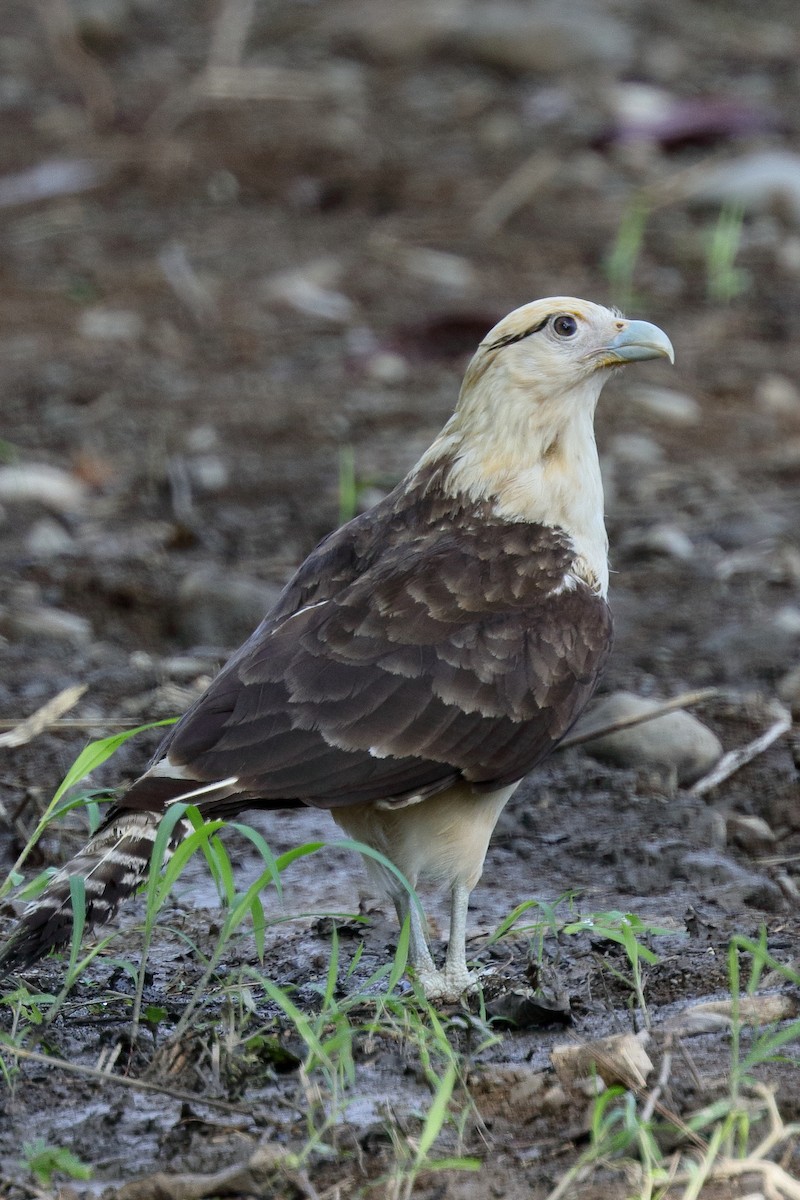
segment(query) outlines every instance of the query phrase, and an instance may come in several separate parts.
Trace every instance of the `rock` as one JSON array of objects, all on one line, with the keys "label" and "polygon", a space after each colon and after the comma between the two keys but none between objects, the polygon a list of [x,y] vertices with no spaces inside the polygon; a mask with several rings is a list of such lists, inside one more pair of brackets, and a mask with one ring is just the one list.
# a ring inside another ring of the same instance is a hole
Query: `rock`
[{"label": "rock", "polygon": [[352,320],[355,310],[352,301],[334,288],[342,273],[342,264],[336,258],[324,258],[309,263],[302,267],[278,273],[265,279],[260,286],[260,292],[265,300],[283,304],[301,313],[335,323],[346,324]]},{"label": "rock", "polygon": [[478,5],[468,10],[453,40],[453,48],[471,59],[511,72],[533,72],[560,75],[565,71],[595,68],[625,69],[633,57],[632,30],[590,3],[579,3],[567,8],[559,4],[511,4],[500,1],[491,4]]},{"label": "rock", "polygon": [[706,1001],[693,1005],[670,1017],[664,1027],[674,1033],[691,1035],[701,1033],[714,1032],[722,1028],[730,1028],[736,1021],[762,1029],[779,1022],[794,1018],[798,1012],[798,1003],[795,997],[783,994],[741,996],[736,1003],[731,1000]]},{"label": "rock", "polygon": [[366,6],[362,0],[354,0],[326,18],[324,27],[335,39],[353,43],[370,58],[387,61],[405,62],[416,61],[433,51],[448,45],[465,17],[463,0],[406,0],[401,6],[390,0],[373,0]]},{"label": "rock", "polygon": [[666,524],[657,524],[646,530],[634,530],[622,539],[621,548],[627,551],[638,551],[638,557],[661,556],[675,559],[679,561],[689,561],[694,555],[694,546],[688,535],[678,526]]},{"label": "rock", "polygon": [[612,439],[609,448],[611,456],[622,463],[634,465],[654,465],[663,461],[664,455],[662,448],[653,438],[640,434],[619,434]]},{"label": "rock", "polygon": [[115,310],[103,308],[86,309],[81,315],[78,324],[80,336],[91,340],[110,341],[134,341],[141,337],[144,331],[144,321],[138,313],[128,310]]},{"label": "rock", "polygon": [[731,813],[727,821],[727,835],[730,840],[752,855],[762,854],[774,846],[777,839],[774,832],[763,818],[756,816],[738,813]]},{"label": "rock", "polygon": [[[723,747],[714,733],[692,714],[679,710],[665,714],[647,722],[594,739],[585,745],[585,752],[600,761],[624,767],[652,767],[675,769],[679,784],[688,785],[698,779],[714,766],[722,755]],[[658,703],[621,690],[608,696],[592,706],[589,714],[579,722],[575,732],[581,733],[610,724],[619,719],[649,712],[658,707]]]},{"label": "rock", "polygon": [[769,373],[761,378],[756,386],[754,397],[755,403],[762,411],[779,415],[793,415],[800,412],[800,392],[794,382],[787,377],[777,373]]},{"label": "rock", "polygon": [[12,465],[0,467],[0,502],[17,503],[38,503],[56,512],[75,512],[81,508],[86,498],[86,488],[76,477],[58,468],[43,464],[29,463]]},{"label": "rock", "polygon": [[702,415],[702,410],[698,402],[691,396],[668,388],[650,387],[641,387],[629,394],[639,407],[666,424],[681,427],[687,427],[698,423]]},{"label": "rock", "polygon": [[779,698],[790,706],[793,716],[800,716],[800,665],[798,665],[781,678],[778,684],[777,690]]},{"label": "rock", "polygon": [[770,625],[780,634],[795,638],[800,637],[800,608],[794,605],[784,605],[771,615]]},{"label": "rock", "polygon": [[0,609],[0,632],[12,640],[27,641],[33,639],[39,639],[61,641],[77,646],[85,645],[92,638],[92,627],[88,620],[76,614],[46,605],[32,605],[24,607],[11,606],[5,609]]},{"label": "rock", "polygon": [[597,1039],[590,1042],[579,1044],[570,1043],[556,1046],[551,1050],[551,1060],[558,1076],[565,1088],[573,1088],[596,1074],[609,1086],[620,1083],[624,1086],[644,1087],[654,1066],[645,1049],[650,1034],[644,1032],[637,1035],[626,1033]]},{"label": "rock", "polygon": [[466,293],[477,284],[476,273],[472,265],[466,258],[452,253],[421,247],[408,247],[396,246],[395,257],[397,264],[409,275],[447,291],[458,293]]},{"label": "rock", "polygon": [[192,483],[201,493],[213,493],[220,492],[228,486],[230,479],[230,473],[226,464],[221,456],[209,453],[198,455],[186,460],[186,467]]},{"label": "rock", "polygon": [[36,558],[50,558],[73,551],[75,545],[74,540],[67,530],[57,521],[50,518],[44,518],[32,525],[25,538],[25,546],[28,553]]},{"label": "rock", "polygon": [[695,186],[690,199],[721,204],[740,204],[749,212],[771,213],[776,211],[800,225],[800,154],[784,150],[764,150],[746,154],[726,163],[710,167]]},{"label": "rock", "polygon": [[183,580],[178,593],[176,618],[180,636],[187,645],[203,645],[219,647],[236,646],[252,633],[279,595],[280,589],[275,586],[253,578],[224,571],[211,567],[201,567],[191,573]]}]

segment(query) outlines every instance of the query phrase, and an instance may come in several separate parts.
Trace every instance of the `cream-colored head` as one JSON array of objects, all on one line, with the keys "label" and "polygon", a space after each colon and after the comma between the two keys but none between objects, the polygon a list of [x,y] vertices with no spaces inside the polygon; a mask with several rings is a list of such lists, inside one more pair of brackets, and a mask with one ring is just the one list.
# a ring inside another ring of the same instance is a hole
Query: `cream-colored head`
[{"label": "cream-colored head", "polygon": [[595,402],[608,376],[608,369],[628,362],[663,356],[675,361],[671,343],[661,330],[646,322],[627,320],[618,312],[590,302],[568,297],[549,297],[520,307],[501,320],[483,339],[466,371],[460,403],[468,405],[475,396],[480,400],[482,382],[526,392],[531,408],[543,405],[552,410],[555,402],[568,397],[574,402]]},{"label": "cream-colored head", "polygon": [[658,357],[675,358],[670,341],[658,327],[642,321],[629,321],[617,312],[587,301],[568,297],[552,297],[533,302],[511,312],[486,335],[467,368],[456,412],[418,466],[447,462],[445,485],[449,492],[466,494],[472,500],[491,500],[498,514],[509,520],[535,521],[563,529],[571,536],[590,576],[605,590],[607,574],[602,488],[593,429],[594,411],[603,386],[615,366]]}]

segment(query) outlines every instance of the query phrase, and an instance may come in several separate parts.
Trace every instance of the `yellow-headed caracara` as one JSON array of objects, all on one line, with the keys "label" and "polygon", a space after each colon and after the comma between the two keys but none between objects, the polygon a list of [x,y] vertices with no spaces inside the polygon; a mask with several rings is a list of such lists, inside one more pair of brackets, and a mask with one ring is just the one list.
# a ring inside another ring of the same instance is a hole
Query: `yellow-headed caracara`
[{"label": "yellow-headed caracara", "polygon": [[593,427],[595,405],[612,367],[662,356],[673,359],[672,345],[661,329],[589,302],[560,296],[532,302],[512,312],[487,334],[468,367],[455,413],[418,463],[385,499],[323,540],[291,579],[271,612],[164,740],[151,766],[112,809],[101,829],[28,908],[0,959],[5,969],[27,965],[71,935],[70,875],[84,876],[88,922],[105,922],[145,876],[159,819],[173,801],[193,802],[207,818],[232,816],[247,808],[315,807],[328,810],[348,835],[382,852],[415,887],[421,879],[445,883],[451,892],[450,938],[443,972],[436,968],[416,906],[393,874],[368,858],[368,868],[410,924],[410,960],[429,998],[454,999],[473,981],[464,959],[468,899],[481,874],[488,843],[500,813],[520,780],[562,740],[591,695],[612,644],[603,495]]}]

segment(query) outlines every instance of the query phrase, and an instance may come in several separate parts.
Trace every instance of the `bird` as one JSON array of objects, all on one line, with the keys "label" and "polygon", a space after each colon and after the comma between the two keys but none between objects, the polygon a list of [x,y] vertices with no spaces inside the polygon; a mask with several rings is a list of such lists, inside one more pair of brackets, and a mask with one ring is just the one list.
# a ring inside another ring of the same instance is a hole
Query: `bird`
[{"label": "bird", "polygon": [[[659,327],[595,303],[570,297],[550,297],[522,305],[489,330],[469,363],[453,415],[402,481],[376,505],[325,537],[300,566],[260,625],[164,738],[149,766],[112,807],[100,829],[25,910],[0,955],[0,973],[23,969],[71,939],[70,877],[83,876],[87,925],[106,924],[147,875],[159,821],[175,802],[194,803],[205,819],[230,818],[247,809],[311,808],[328,811],[347,835],[384,858],[364,855],[368,873],[408,926],[408,965],[430,1001],[452,1002],[477,985],[465,949],[468,906],[497,820],[521,780],[563,740],[593,693],[611,649],[608,548],[594,418],[601,389],[618,366],[663,357],[674,363],[672,343]],[[412,890],[425,881],[450,890],[449,940],[442,967],[436,966],[421,905]],[[192,828],[183,817],[172,830],[168,854]]]}]

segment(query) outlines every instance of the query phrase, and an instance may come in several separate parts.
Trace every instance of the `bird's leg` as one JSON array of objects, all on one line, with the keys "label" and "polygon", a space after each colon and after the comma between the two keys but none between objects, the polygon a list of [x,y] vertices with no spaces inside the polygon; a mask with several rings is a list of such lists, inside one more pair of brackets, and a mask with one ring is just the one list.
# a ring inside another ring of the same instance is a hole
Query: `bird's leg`
[{"label": "bird's leg", "polygon": [[450,1003],[456,1002],[464,992],[474,986],[477,977],[467,970],[465,946],[467,911],[470,891],[463,883],[456,882],[451,889],[451,902],[450,935],[444,971],[437,969],[431,954],[418,906],[410,901],[410,897],[405,893],[400,897],[395,898],[395,905],[400,923],[408,916],[410,929],[409,948],[409,964],[413,969],[428,999]]},{"label": "bird's leg", "polygon": [[393,898],[398,918],[401,928],[407,916],[409,920],[409,963],[425,986],[424,980],[439,975],[430,951],[426,932],[423,926],[419,905],[412,902],[408,893],[404,890],[401,895]]},{"label": "bird's leg", "polygon": [[470,891],[462,881],[455,881],[452,887],[451,894],[450,927],[449,940],[445,963],[444,978],[448,993],[458,996],[474,986],[477,976],[468,970],[466,960],[466,935],[467,917]]}]

